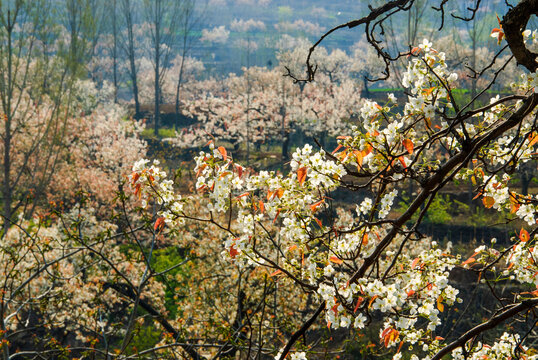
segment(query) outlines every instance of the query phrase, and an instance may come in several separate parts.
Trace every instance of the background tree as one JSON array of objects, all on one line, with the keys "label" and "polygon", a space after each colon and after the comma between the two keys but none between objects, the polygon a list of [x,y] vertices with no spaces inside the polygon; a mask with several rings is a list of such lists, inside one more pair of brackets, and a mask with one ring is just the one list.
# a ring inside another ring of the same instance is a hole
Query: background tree
[{"label": "background tree", "polygon": [[135,118],[141,118],[141,114],[138,83],[138,74],[136,60],[137,57],[135,45],[135,34],[136,16],[137,14],[135,6],[135,0],[121,0],[121,11],[124,20],[125,28],[121,43],[128,60],[128,65],[127,67],[131,85],[135,107]]},{"label": "background tree", "polygon": [[[33,206],[27,206],[32,202],[38,202],[42,198],[58,160],[58,151],[65,129],[66,119],[73,110],[71,93],[73,82],[83,68],[87,45],[83,31],[91,31],[93,20],[86,7],[73,7],[68,3],[64,15],[69,28],[55,25],[50,18],[54,4],[50,1],[31,2],[27,1],[17,1],[0,4],[0,23],[3,29],[0,41],[0,101],[5,120],[2,124],[2,211],[4,235],[11,225],[14,213],[22,208],[31,213]],[[39,129],[35,136],[28,136],[32,129]]]},{"label": "background tree", "polygon": [[194,12],[197,4],[195,0],[185,0],[181,9],[180,24],[178,28],[179,32],[177,42],[180,52],[178,56],[180,60],[177,73],[177,80],[175,96],[175,122],[174,126],[177,131],[180,119],[180,92],[184,81],[185,63],[195,39],[193,33],[194,28],[198,25],[203,15],[202,14],[198,15]]},{"label": "background tree", "polygon": [[[188,1],[184,2],[165,0],[145,0],[144,3],[146,21],[148,21],[153,49],[151,58],[154,69],[154,132],[158,135],[160,114],[161,94],[161,87],[162,81],[167,71],[171,53],[170,45],[174,36],[176,35],[181,17],[181,11],[188,11],[192,16],[192,3]],[[191,19],[183,18],[185,22]],[[187,10],[185,7],[191,7]]]}]

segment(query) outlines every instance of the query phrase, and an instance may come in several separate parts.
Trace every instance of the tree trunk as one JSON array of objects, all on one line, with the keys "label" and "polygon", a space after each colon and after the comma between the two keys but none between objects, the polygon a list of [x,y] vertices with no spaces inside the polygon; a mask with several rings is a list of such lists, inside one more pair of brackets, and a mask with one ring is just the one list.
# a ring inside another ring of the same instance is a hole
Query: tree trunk
[{"label": "tree trunk", "polygon": [[11,148],[12,133],[11,129],[13,113],[12,114],[11,100],[12,92],[11,94],[13,74],[12,65],[13,60],[12,51],[12,28],[7,28],[8,41],[7,64],[7,99],[3,103],[3,110],[6,115],[4,139],[3,178],[2,191],[3,199],[3,232],[2,237],[5,236],[11,224],[13,194],[10,182],[11,178],[11,160],[10,156]]},{"label": "tree trunk", "polygon": [[161,28],[160,23],[161,19],[159,18],[161,13],[161,4],[160,0],[155,2],[154,24],[155,28],[154,39],[154,52],[155,50],[154,59],[155,62],[154,67],[155,75],[154,92],[154,129],[155,137],[159,135],[160,107],[160,70],[161,52],[160,48],[161,42]]},{"label": "tree trunk", "polygon": [[528,195],[529,188],[531,181],[533,177],[531,172],[524,170],[521,173],[521,181],[520,179],[521,185],[521,194],[525,196]]},{"label": "tree trunk", "polygon": [[113,0],[112,20],[113,34],[113,74],[114,96],[114,103],[118,103],[118,87],[117,64],[117,25],[116,10],[117,12],[116,0]]},{"label": "tree trunk", "polygon": [[282,144],[282,148],[281,157],[282,163],[286,162],[289,158],[289,150],[290,138],[289,133],[286,133],[283,138]]},{"label": "tree trunk", "polygon": [[132,83],[132,88],[135,105],[135,119],[141,119],[141,114],[139,98],[139,93],[137,81],[137,73],[135,59],[134,37],[133,28],[132,10],[130,6],[130,0],[124,0],[123,5],[123,9],[125,17],[128,37],[127,53],[129,61],[129,70]]},{"label": "tree trunk", "polygon": [[156,136],[158,135],[159,127],[160,104],[159,87],[159,51],[160,50],[156,49],[155,64],[155,85],[154,92],[155,96],[154,103],[154,132]]},{"label": "tree trunk", "polygon": [[370,96],[370,94],[368,86],[368,80],[366,76],[363,76],[363,83],[364,87],[363,92],[363,97],[365,98],[369,98]]},{"label": "tree trunk", "polygon": [[175,106],[175,123],[174,121],[175,130],[177,131],[179,127],[180,117],[180,90],[182,82],[185,56],[185,46],[184,46],[182,58],[180,68],[177,85],[176,87]]},{"label": "tree trunk", "polygon": [[4,145],[3,173],[2,195],[3,197],[3,215],[2,213],[3,221],[3,232],[2,236],[6,236],[5,235],[11,224],[12,196],[12,191],[10,183],[11,163],[10,155],[11,147],[11,128],[10,130],[11,122],[11,114],[8,114],[5,128]]},{"label": "tree trunk", "polygon": [[135,105],[135,117],[136,119],[140,119],[142,117],[141,114],[139,98],[139,94],[137,80],[136,69],[134,57],[134,53],[133,55],[130,59],[131,75],[132,85],[133,94]]}]

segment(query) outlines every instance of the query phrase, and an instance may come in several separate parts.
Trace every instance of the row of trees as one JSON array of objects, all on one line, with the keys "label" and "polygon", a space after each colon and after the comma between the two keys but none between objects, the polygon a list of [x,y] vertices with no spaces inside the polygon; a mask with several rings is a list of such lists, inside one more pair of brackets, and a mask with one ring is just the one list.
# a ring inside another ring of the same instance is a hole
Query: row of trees
[{"label": "row of trees", "polygon": [[[238,151],[240,145],[246,144],[247,152],[246,159],[249,164],[250,145],[258,147],[263,143],[280,142],[283,161],[289,159],[290,137],[296,130],[325,146],[325,139],[337,137],[350,129],[360,116],[359,105],[373,94],[369,90],[369,84],[373,79],[382,77],[384,69],[382,58],[363,40],[353,45],[351,55],[339,49],[329,52],[320,46],[312,53],[311,64],[317,68],[316,80],[308,83],[294,83],[282,76],[286,74],[307,74],[303,60],[308,56],[309,44],[303,40],[292,44],[291,48],[283,48],[276,54],[280,64],[271,69],[255,67],[244,68],[241,75],[232,74],[219,81],[212,79],[198,81],[194,80],[188,83],[189,96],[184,98],[183,115],[197,120],[194,125],[180,130],[174,139],[166,139],[180,148],[199,147],[207,143],[210,136],[230,144]],[[498,61],[477,78],[474,68],[467,65],[470,60],[479,68],[487,68],[487,60],[495,54],[485,46],[472,50],[454,39],[452,34],[438,40],[439,50],[445,52],[445,60],[452,68],[457,79],[456,84],[463,89],[470,89],[466,96],[472,99],[477,96],[476,87],[485,85],[495,77],[495,89],[506,92],[518,78],[515,63],[510,61],[510,56],[500,54]],[[409,88],[410,82],[404,76],[407,66],[404,61],[398,61],[392,68],[395,76],[384,82],[389,86]],[[387,92],[388,97],[382,105],[403,105],[402,99],[398,102],[396,96]],[[502,67],[505,71],[499,72]]]}]

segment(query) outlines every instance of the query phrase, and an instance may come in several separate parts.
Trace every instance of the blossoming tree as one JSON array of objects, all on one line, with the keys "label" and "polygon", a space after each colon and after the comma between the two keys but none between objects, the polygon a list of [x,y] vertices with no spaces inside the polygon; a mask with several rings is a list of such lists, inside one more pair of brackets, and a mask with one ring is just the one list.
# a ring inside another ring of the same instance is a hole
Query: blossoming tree
[{"label": "blossoming tree", "polygon": [[187,115],[197,118],[199,123],[177,134],[172,143],[180,147],[198,147],[208,142],[208,134],[220,140],[230,141],[238,149],[239,145],[246,142],[259,143],[276,140],[282,144],[282,159],[289,159],[290,136],[294,131],[301,130],[305,135],[316,138],[322,142],[327,135],[336,136],[348,127],[349,119],[354,116],[361,99],[357,94],[359,86],[349,77],[349,73],[335,69],[336,65],[351,60],[342,52],[334,51],[329,54],[325,50],[319,60],[325,73],[317,77],[316,81],[302,86],[293,83],[287,79],[283,78],[284,66],[291,69],[299,69],[298,59],[309,50],[304,45],[291,51],[282,51],[279,55],[281,68],[270,69],[253,67],[244,70],[241,76],[231,75],[225,79],[223,87],[207,89],[207,93],[188,101],[188,106],[184,111]]},{"label": "blossoming tree", "polygon": [[[276,359],[305,359],[309,348],[299,340],[321,315],[328,329],[353,328],[360,332],[378,322],[380,346],[391,351],[394,359],[401,359],[404,353],[412,359],[440,359],[448,355],[455,359],[517,358],[536,359],[535,350],[531,348],[537,305],[536,228],[538,204],[535,196],[518,194],[509,175],[525,162],[532,161],[538,141],[536,114],[538,81],[536,55],[527,48],[534,40],[530,31],[525,30],[530,14],[538,8],[535,0],[523,0],[508,11],[493,34],[507,44],[499,53],[509,48],[523,73],[512,95],[495,97],[483,106],[475,99],[463,104],[454,97],[458,76],[446,65],[446,55],[426,39],[406,53],[393,57],[383,47],[377,27],[394,14],[407,11],[415,5],[413,0],[394,0],[372,9],[367,16],[332,29],[320,39],[341,28],[366,25],[367,39],[388,67],[395,58],[409,56],[409,63],[402,79],[409,97],[401,110],[391,100],[384,104],[367,101],[360,107],[360,122],[338,136],[338,147],[333,151],[306,146],[294,151],[288,175],[275,172],[253,172],[236,163],[226,149],[212,144],[196,158],[197,191],[209,201],[204,214],[194,217],[183,208],[191,199],[177,195],[163,170],[145,160],[134,165],[131,182],[146,202],[151,199],[161,204],[155,226],[175,229],[186,221],[211,223],[224,233],[223,253],[235,267],[263,269],[307,294],[316,294],[317,307],[276,355]],[[418,228],[430,205],[442,189],[452,182],[462,180],[472,182],[478,197],[485,207],[504,212],[509,218],[524,221],[521,230],[501,245],[480,245],[468,259],[453,254],[450,244],[440,245],[422,234]],[[485,313],[469,328],[443,332],[445,317],[464,297],[450,277],[456,269],[476,273],[477,285],[487,290],[494,303],[490,312]],[[405,209],[396,212],[394,205],[402,186],[411,182],[419,189]],[[339,206],[333,199],[339,190],[360,191],[355,208],[334,209]],[[308,79],[294,78],[297,82],[314,80],[316,69],[309,61],[319,42],[310,49],[307,61]],[[445,1],[435,8],[443,20]],[[253,339],[249,348],[262,349],[263,344]],[[483,94],[495,82],[495,78],[482,89]]]}]

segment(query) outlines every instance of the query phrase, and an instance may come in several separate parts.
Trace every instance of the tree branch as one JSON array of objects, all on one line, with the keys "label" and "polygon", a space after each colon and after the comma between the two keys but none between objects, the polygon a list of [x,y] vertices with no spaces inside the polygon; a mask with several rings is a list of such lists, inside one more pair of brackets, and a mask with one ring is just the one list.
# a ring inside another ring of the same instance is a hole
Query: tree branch
[{"label": "tree branch", "polygon": [[[148,303],[144,299],[139,299],[139,305],[159,322],[163,327],[167,331],[173,335],[174,339],[180,338],[180,333],[167,321],[165,317],[161,314]],[[123,284],[109,283],[108,282],[104,284],[104,292],[109,288],[113,289],[124,296],[128,297],[130,299],[135,300],[137,297],[134,291],[130,287]],[[183,349],[192,359],[197,360],[205,360],[206,358],[200,355],[196,350],[193,345],[189,344],[179,344]],[[136,312],[136,309],[132,310]]]},{"label": "tree branch", "polygon": [[491,318],[486,322],[476,326],[461,336],[456,340],[442,349],[430,359],[432,360],[439,360],[456,348],[464,346],[467,341],[484,332],[492,329],[501,323],[513,317],[519,313],[537,306],[538,304],[538,298],[527,300],[525,300],[518,304],[513,306],[501,313]]},{"label": "tree branch", "polygon": [[531,15],[538,15],[538,0],[522,0],[513,8],[508,11],[501,22],[506,39],[509,46],[518,63],[526,67],[529,71],[534,72],[538,69],[538,63],[536,62],[537,54],[530,51],[525,46],[522,33],[525,29]]}]

